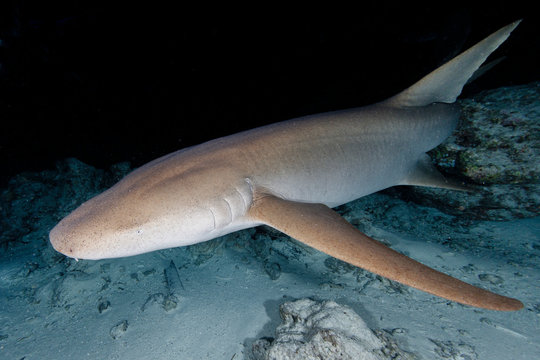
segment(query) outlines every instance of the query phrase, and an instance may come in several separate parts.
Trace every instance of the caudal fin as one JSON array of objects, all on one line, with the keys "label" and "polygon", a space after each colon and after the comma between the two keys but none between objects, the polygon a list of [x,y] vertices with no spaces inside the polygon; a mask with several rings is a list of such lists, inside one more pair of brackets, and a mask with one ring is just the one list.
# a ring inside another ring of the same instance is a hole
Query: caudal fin
[{"label": "caudal fin", "polygon": [[460,94],[463,87],[475,72],[493,51],[507,39],[510,34],[519,24],[521,19],[508,25],[497,31],[467,50],[427,75],[410,87],[393,97],[385,101],[385,105],[403,107],[423,106],[438,102],[441,103],[453,103]]}]

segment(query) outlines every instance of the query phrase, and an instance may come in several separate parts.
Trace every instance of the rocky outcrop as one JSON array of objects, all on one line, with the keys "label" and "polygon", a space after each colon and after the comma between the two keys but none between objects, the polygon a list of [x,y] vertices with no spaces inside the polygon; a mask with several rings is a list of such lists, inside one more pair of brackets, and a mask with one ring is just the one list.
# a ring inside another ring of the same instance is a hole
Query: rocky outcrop
[{"label": "rocky outcrop", "polygon": [[537,216],[540,212],[540,119],[540,81],[526,85],[500,88],[480,93],[472,98],[459,101],[462,111],[460,123],[454,133],[445,142],[430,153],[438,168],[450,176],[456,177],[471,185],[473,192],[461,192],[415,187],[408,195],[410,199],[423,204],[437,207],[446,212],[454,214],[463,214],[473,218],[491,220],[503,220]]},{"label": "rocky outcrop", "polygon": [[262,338],[253,343],[253,360],[318,360],[322,359],[331,360],[349,360],[415,359],[414,355],[399,349],[388,333],[381,331],[376,333],[367,326],[360,316],[347,306],[340,305],[332,301],[319,302],[308,299],[301,299],[296,301],[283,303],[280,307],[282,322],[277,328],[275,339]]}]

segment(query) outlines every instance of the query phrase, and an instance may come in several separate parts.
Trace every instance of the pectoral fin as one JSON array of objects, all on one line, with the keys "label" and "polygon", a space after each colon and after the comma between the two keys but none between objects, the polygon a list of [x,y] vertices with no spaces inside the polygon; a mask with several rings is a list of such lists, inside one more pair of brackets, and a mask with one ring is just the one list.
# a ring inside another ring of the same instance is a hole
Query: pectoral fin
[{"label": "pectoral fin", "polygon": [[282,199],[272,195],[263,195],[256,198],[248,214],[253,219],[268,225],[314,248],[343,261],[404,284],[444,298],[464,304],[494,310],[508,311],[521,309],[523,305],[520,301],[499,295],[471,285],[437,271],[393,250],[364,234],[358,230],[333,210],[322,204],[301,203]]}]

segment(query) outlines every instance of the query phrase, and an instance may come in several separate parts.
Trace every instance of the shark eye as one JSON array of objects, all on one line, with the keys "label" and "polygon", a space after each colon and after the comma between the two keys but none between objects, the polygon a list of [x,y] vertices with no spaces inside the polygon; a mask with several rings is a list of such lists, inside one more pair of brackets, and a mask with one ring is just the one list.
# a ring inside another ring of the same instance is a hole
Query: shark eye
[{"label": "shark eye", "polygon": [[137,229],[136,232],[138,235],[142,234],[143,232],[143,230],[141,229]]}]

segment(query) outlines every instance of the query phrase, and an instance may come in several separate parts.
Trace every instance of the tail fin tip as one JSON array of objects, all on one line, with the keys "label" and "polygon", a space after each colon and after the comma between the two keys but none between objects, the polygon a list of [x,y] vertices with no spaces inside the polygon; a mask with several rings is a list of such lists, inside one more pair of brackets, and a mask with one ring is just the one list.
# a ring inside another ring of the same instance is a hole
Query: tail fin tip
[{"label": "tail fin tip", "polygon": [[430,73],[405,90],[385,101],[386,105],[400,107],[425,106],[436,102],[449,103],[453,103],[461,93],[463,87],[484,62],[490,54],[494,51],[507,39],[510,34],[519,24],[523,20],[518,20],[493,33],[478,43]]}]

